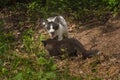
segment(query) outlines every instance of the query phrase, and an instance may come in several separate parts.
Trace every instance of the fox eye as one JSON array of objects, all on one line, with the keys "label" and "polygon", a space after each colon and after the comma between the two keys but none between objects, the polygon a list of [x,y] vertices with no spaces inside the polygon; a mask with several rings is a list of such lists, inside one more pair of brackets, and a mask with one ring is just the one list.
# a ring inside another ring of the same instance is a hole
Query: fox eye
[{"label": "fox eye", "polygon": [[53,27],[56,31],[57,30],[59,26],[57,25]]}]

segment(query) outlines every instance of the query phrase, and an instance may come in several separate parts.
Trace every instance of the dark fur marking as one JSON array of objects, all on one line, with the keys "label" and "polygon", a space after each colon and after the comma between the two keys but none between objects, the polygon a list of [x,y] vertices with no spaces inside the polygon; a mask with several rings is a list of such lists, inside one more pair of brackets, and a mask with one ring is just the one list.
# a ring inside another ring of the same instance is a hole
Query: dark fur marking
[{"label": "dark fur marking", "polygon": [[71,38],[70,39],[66,38],[61,41],[57,41],[56,39],[49,39],[44,41],[43,43],[45,48],[49,53],[51,56],[58,56],[66,54],[69,56],[72,56],[70,57],[81,55],[82,57],[86,57],[85,53],[86,55],[86,51],[83,45],[75,39]]},{"label": "dark fur marking", "polygon": [[55,22],[48,22],[47,28],[49,31],[51,24],[53,27],[53,29],[58,30],[59,26],[59,24]]}]

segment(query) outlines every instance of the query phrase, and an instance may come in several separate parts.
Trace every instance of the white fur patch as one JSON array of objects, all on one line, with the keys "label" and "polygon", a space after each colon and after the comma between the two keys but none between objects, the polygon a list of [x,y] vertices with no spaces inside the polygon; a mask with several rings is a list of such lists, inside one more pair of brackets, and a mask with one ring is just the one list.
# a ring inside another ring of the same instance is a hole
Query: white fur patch
[{"label": "white fur patch", "polygon": [[52,24],[50,27],[49,33],[50,31],[50,33],[55,31],[53,28]]}]

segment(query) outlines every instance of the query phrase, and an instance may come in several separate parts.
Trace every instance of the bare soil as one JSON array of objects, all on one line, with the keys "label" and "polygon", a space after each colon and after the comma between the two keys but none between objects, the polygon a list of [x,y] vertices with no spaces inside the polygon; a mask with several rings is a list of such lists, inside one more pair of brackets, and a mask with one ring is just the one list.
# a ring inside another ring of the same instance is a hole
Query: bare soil
[{"label": "bare soil", "polygon": [[100,25],[98,21],[97,25],[96,22],[92,22],[88,24],[89,23],[80,26],[75,23],[73,23],[69,30],[71,37],[73,37],[80,41],[84,46],[86,50],[98,50],[100,54],[97,56],[93,56],[92,58],[88,58],[84,60],[82,60],[78,58],[72,59],[73,60],[67,59],[62,61],[58,61],[58,65],[61,70],[66,63],[70,71],[71,75],[79,76],[82,75],[83,79],[87,79],[86,77],[90,76],[89,77],[88,79],[92,79],[92,77],[97,77],[106,80],[120,80],[120,19],[111,19],[105,24]]}]

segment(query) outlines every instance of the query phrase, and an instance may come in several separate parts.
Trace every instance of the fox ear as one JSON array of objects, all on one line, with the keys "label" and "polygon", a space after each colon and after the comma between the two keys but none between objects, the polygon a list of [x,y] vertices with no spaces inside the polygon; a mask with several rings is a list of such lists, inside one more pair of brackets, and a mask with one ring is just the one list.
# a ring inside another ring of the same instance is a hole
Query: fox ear
[{"label": "fox ear", "polygon": [[56,15],[55,22],[59,23],[60,19],[60,18],[61,17],[57,16]]}]

